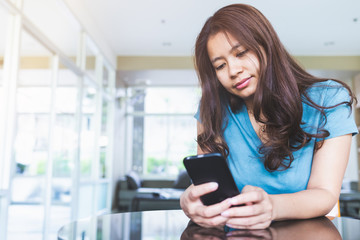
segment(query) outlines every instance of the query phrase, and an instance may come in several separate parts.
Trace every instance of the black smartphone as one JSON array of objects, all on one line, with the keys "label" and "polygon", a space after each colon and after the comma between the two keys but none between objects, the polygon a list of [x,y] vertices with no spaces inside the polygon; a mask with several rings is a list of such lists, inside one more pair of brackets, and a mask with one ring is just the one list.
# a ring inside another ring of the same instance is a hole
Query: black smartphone
[{"label": "black smartphone", "polygon": [[200,198],[204,205],[210,205],[221,202],[226,199],[240,194],[232,175],[229,169],[226,161],[224,157],[219,153],[209,153],[211,154],[206,154],[191,156],[184,158],[183,162],[186,169],[194,185],[198,185],[209,182],[218,182],[218,189],[215,191],[204,195],[200,197]]}]

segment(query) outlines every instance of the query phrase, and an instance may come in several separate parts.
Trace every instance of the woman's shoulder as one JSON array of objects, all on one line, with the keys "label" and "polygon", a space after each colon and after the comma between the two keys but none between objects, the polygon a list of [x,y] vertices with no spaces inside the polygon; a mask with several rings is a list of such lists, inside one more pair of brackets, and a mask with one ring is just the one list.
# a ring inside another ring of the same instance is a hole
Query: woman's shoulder
[{"label": "woman's shoulder", "polygon": [[310,99],[316,103],[325,106],[329,104],[335,104],[335,105],[341,102],[348,101],[350,97],[349,92],[344,85],[334,80],[327,80],[325,81],[320,81],[313,84],[307,89],[307,94]]},{"label": "woman's shoulder", "polygon": [[345,88],[342,84],[334,80],[328,79],[330,80],[320,81],[316,82],[311,85],[307,90],[309,91],[307,92],[318,91],[322,91],[330,89],[338,89]]}]

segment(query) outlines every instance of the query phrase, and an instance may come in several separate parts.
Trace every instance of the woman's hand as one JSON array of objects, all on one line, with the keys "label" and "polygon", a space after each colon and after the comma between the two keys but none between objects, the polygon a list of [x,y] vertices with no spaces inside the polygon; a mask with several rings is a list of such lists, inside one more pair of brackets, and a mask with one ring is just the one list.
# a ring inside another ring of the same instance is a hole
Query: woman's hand
[{"label": "woman's hand", "polygon": [[228,218],[221,215],[221,213],[230,208],[231,204],[229,199],[225,200],[220,203],[215,204],[210,206],[204,206],[199,197],[205,194],[215,191],[219,185],[216,183],[206,183],[196,186],[192,185],[185,190],[180,199],[180,203],[181,207],[186,215],[194,222],[199,225],[203,227],[210,228],[215,227],[224,226]]},{"label": "woman's hand", "polygon": [[205,228],[198,225],[191,221],[190,221],[188,225],[182,234],[180,240],[222,240],[226,238],[226,234],[223,229],[215,228]]},{"label": "woman's hand", "polygon": [[269,195],[261,188],[248,185],[244,187],[241,194],[230,199],[231,204],[234,206],[242,204],[245,204],[245,206],[233,207],[221,213],[221,215],[226,218],[230,218],[226,221],[226,225],[232,228],[241,229],[264,229],[270,226],[273,219],[273,205]]}]

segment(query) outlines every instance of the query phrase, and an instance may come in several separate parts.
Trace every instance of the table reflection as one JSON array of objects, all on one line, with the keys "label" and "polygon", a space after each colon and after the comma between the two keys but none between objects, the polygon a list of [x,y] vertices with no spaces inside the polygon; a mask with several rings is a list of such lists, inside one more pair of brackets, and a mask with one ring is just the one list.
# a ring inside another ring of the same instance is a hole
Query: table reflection
[{"label": "table reflection", "polygon": [[58,231],[58,240],[71,240],[75,239],[88,240],[105,240],[140,239],[179,239],[179,237],[186,227],[189,220],[181,210],[167,210],[165,211],[153,211],[133,212],[112,214],[94,217],[86,219],[82,219],[64,226]]},{"label": "table reflection", "polygon": [[239,230],[231,229],[228,233],[218,229],[205,229],[191,222],[184,231],[181,237],[181,240],[194,240],[198,239],[207,240],[205,239],[217,240],[228,239],[226,240],[245,239],[249,240],[252,239],[258,239],[269,240],[274,239],[279,240],[292,239],[290,240],[317,239],[342,239],[341,235],[332,221],[325,217],[306,220],[297,220],[277,222],[272,223],[269,228],[261,230]]},{"label": "table reflection", "polygon": [[169,210],[165,211],[150,211],[112,214],[94,217],[77,221],[69,224],[60,229],[58,233],[58,239],[63,240],[71,240],[75,239],[88,240],[111,240],[144,239],[148,240],[153,239],[210,239],[214,240],[225,239],[279,239],[277,240],[288,239],[294,240],[301,239],[360,239],[360,221],[356,219],[346,218],[335,218],[333,221],[325,217],[305,220],[296,220],[276,222],[272,223],[269,228],[262,230],[238,230],[232,229],[228,232],[218,229],[209,229],[203,228],[191,222],[181,210]]}]

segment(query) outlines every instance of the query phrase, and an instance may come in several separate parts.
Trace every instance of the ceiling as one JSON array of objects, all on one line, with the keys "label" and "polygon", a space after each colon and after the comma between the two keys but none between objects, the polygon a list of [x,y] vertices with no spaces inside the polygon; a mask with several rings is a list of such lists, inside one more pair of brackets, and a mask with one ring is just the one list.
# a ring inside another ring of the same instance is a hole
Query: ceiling
[{"label": "ceiling", "polygon": [[104,38],[116,55],[131,56],[189,56],[193,54],[193,48],[196,37],[206,19],[221,7],[233,3],[249,3],[257,8],[270,20],[287,49],[294,55],[360,55],[360,0],[303,0],[299,1],[279,0],[228,1],[221,0],[105,0],[84,0],[84,4]]},{"label": "ceiling", "polygon": [[[90,17],[94,26],[114,56],[192,56],[196,37],[207,18],[213,14],[219,8],[232,3],[249,3],[259,9],[270,20],[289,52],[294,55],[319,55],[323,56],[330,55],[360,55],[360,0],[303,0],[299,1],[279,0],[248,0],[244,1],[218,0],[93,0],[76,0]],[[77,36],[81,28],[71,16],[71,14],[66,14],[62,2],[71,0],[24,0],[24,7],[25,15],[63,51],[68,55],[76,55],[78,40],[72,36]],[[0,5],[0,31],[6,34],[7,18]],[[29,55],[38,50],[35,44],[27,44],[28,40],[24,38],[23,48],[29,48]],[[0,39],[0,56],[3,52],[4,46],[6,37]]]},{"label": "ceiling", "polygon": [[[101,37],[113,56],[192,56],[195,39],[206,19],[218,9],[231,3],[246,3],[255,6],[270,20],[282,41],[291,54],[299,56],[360,56],[360,0],[303,0],[299,1],[279,0],[248,0],[242,1],[222,0],[92,0],[76,0],[80,7],[92,20],[92,26]],[[81,27],[63,3],[74,0],[24,0],[24,11],[27,18],[42,32],[63,52],[69,56],[76,56],[79,32]],[[173,73],[170,82],[167,75],[158,71],[151,73],[144,71],[136,74],[127,72],[119,74],[127,84],[139,85],[150,82],[156,86],[158,80],[161,85],[173,83],[187,85],[196,83],[196,76],[193,71],[188,71]],[[27,34],[23,34],[21,45],[21,55],[52,55],[34,39]],[[3,56],[8,23],[7,15],[0,3],[0,30],[4,35],[0,40],[0,56]],[[319,76],[335,77],[341,79],[350,79],[356,73],[349,71],[336,72],[330,73],[320,71],[312,73]],[[174,80],[174,75],[179,76]]]}]

